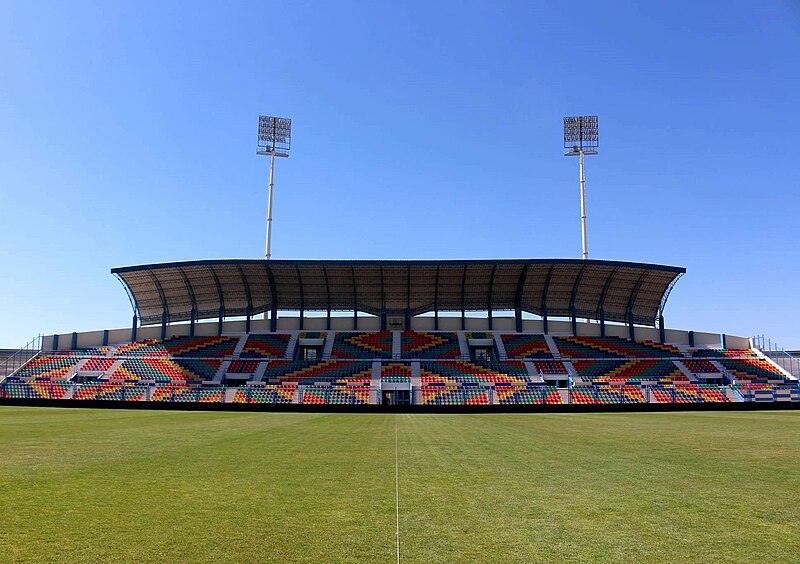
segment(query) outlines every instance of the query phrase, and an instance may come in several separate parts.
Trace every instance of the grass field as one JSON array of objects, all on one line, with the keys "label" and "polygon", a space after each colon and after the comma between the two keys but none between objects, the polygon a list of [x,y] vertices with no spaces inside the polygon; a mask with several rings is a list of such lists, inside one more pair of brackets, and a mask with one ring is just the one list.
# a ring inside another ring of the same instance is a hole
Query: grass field
[{"label": "grass field", "polygon": [[0,560],[73,561],[227,561],[390,562],[395,560],[395,425],[399,438],[401,560],[409,562],[526,562],[534,560],[725,561],[800,561],[800,412],[626,414],[434,415],[233,413],[88,410],[1,407],[0,418]]}]

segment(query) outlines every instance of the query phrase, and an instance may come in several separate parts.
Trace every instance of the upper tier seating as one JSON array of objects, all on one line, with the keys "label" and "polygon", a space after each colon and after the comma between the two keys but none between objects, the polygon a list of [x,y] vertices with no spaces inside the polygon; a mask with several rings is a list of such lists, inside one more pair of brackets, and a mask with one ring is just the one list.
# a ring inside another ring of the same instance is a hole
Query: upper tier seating
[{"label": "upper tier seating", "polygon": [[392,331],[381,331],[377,332],[337,332],[331,353],[331,358],[346,359],[388,359],[392,358],[393,336]]},{"label": "upper tier seating", "polygon": [[105,346],[100,347],[84,349],[63,350],[59,350],[52,353],[52,356],[97,356],[99,357],[110,356],[111,347]]},{"label": "upper tier seating", "polygon": [[260,362],[259,360],[233,360],[226,370],[226,373],[231,374],[254,374],[258,369]]},{"label": "upper tier seating", "polygon": [[735,358],[760,358],[758,354],[751,349],[716,349],[698,348],[696,349],[690,349],[690,356],[695,357],[718,358],[722,357]]},{"label": "upper tier seating", "polygon": [[653,358],[682,357],[680,350],[673,346],[649,341],[637,342],[615,337],[568,336],[570,337],[553,337],[560,354],[564,358],[578,359],[599,358]]},{"label": "upper tier seating", "polygon": [[474,384],[482,385],[497,384],[526,384],[530,382],[527,371],[522,361],[511,361],[501,362],[488,362],[479,364],[465,361],[421,361],[420,366],[420,372],[422,385],[438,384],[451,385]]},{"label": "upper tier seating", "polygon": [[291,336],[287,334],[270,333],[268,334],[250,334],[240,354],[240,358],[268,358],[283,359],[286,355]]},{"label": "upper tier seating", "polygon": [[503,334],[501,337],[508,358],[523,359],[552,359],[553,356],[547,343],[543,335]]},{"label": "upper tier seating", "polygon": [[121,382],[96,381],[77,385],[73,398],[79,400],[104,400],[127,401],[141,401],[146,398],[147,386],[138,385]]},{"label": "upper tier seating", "polygon": [[109,380],[121,380],[134,381],[142,379],[153,379],[157,382],[212,380],[219,369],[222,361],[217,359],[176,359],[143,357],[139,359],[128,359],[110,375]]},{"label": "upper tier seating", "polygon": [[407,383],[411,381],[412,372],[410,364],[396,363],[383,363],[381,366],[381,382],[398,383]]},{"label": "upper tier seating", "polygon": [[533,362],[535,371],[540,374],[545,375],[555,375],[568,374],[568,371],[563,362],[554,360],[535,360]]},{"label": "upper tier seating", "polygon": [[369,403],[370,393],[370,389],[368,385],[355,385],[351,386],[321,386],[317,387],[311,386],[304,388],[301,398],[301,403],[306,404],[321,404],[325,405],[334,404],[343,404],[348,405],[365,404]]},{"label": "upper tier seating", "polygon": [[719,371],[709,360],[700,358],[702,359],[684,359],[683,363],[692,374],[718,374]]},{"label": "upper tier seating", "polygon": [[49,379],[54,380],[66,378],[82,358],[76,356],[68,357],[60,356],[41,355],[28,362],[20,370],[15,373],[15,377],[25,378]]},{"label": "upper tier seating", "polygon": [[672,361],[668,360],[574,360],[572,364],[583,381],[624,383],[661,382],[688,381],[688,379]]},{"label": "upper tier seating", "polygon": [[562,398],[557,388],[549,386],[531,386],[525,387],[508,386],[494,388],[499,403],[504,405],[525,404],[563,404]]},{"label": "upper tier seating", "polygon": [[0,397],[8,398],[25,399],[29,398],[36,399],[63,399],[67,397],[72,388],[72,382],[65,380],[53,380],[31,381],[26,382],[13,380],[5,380],[0,387]]},{"label": "upper tier seating", "polygon": [[90,358],[80,367],[80,371],[85,372],[107,372],[117,360],[116,358],[110,357],[101,358],[93,357],[95,358]]},{"label": "upper tier seating", "polygon": [[239,337],[213,336],[215,337],[174,337],[163,341],[157,340],[144,340],[120,346],[117,350],[117,355],[122,356],[149,357],[231,357],[239,340]]},{"label": "upper tier seating", "polygon": [[461,358],[461,352],[457,335],[456,333],[448,332],[426,332],[404,331],[401,334],[401,354],[402,358],[411,359],[456,359]]},{"label": "upper tier seating", "polygon": [[237,388],[233,399],[234,403],[251,403],[274,404],[293,404],[297,386],[293,384],[283,385],[264,385],[254,384]]},{"label": "upper tier seating", "polygon": [[329,360],[317,363],[306,361],[270,361],[263,376],[264,381],[272,384],[293,382],[297,384],[310,385],[321,383],[365,385],[369,385],[372,378],[372,362],[359,361]]},{"label": "upper tier seating", "polygon": [[424,405],[488,405],[489,401],[489,393],[486,388],[478,387],[442,386],[427,386],[423,385],[421,389],[421,403]]},{"label": "upper tier seating", "polygon": [[724,358],[719,360],[720,364],[734,376],[737,381],[741,381],[774,382],[786,380],[785,375],[776,367],[766,360],[759,358],[744,358],[738,359]]}]

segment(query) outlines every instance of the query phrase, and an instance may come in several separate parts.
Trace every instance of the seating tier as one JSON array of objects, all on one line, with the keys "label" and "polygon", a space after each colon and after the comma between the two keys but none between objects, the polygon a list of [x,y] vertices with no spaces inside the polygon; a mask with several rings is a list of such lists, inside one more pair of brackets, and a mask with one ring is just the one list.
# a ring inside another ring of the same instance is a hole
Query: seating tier
[{"label": "seating tier", "polygon": [[488,405],[489,401],[488,389],[480,387],[442,386],[429,386],[423,385],[421,389],[421,403],[424,405]]},{"label": "seating tier", "polygon": [[525,404],[559,404],[563,403],[562,398],[559,392],[555,387],[547,386],[531,386],[527,387],[496,387],[495,392],[499,403],[504,405]]},{"label": "seating tier", "polygon": [[776,367],[766,360],[759,358],[742,358],[738,359],[728,358],[719,359],[720,364],[733,375],[737,381],[763,382],[778,381],[782,381],[786,380],[785,375]]},{"label": "seating tier", "polygon": [[258,369],[260,362],[259,360],[233,360],[226,370],[226,373],[231,374],[254,374]]},{"label": "seating tier", "polygon": [[502,334],[501,338],[508,358],[519,359],[552,359],[553,357],[547,342],[543,335]]},{"label": "seating tier", "polygon": [[337,404],[352,405],[369,404],[370,388],[368,385],[354,385],[352,386],[321,386],[317,387],[311,386],[304,388],[301,399],[301,403],[306,404],[331,405]]},{"label": "seating tier", "polygon": [[296,384],[311,385],[322,383],[341,384],[370,384],[372,377],[372,362],[361,361],[331,360],[317,363],[306,361],[270,361],[263,376],[265,382],[274,384],[291,382]]},{"label": "seating tier", "polygon": [[36,378],[56,380],[66,378],[82,358],[75,356],[66,357],[61,355],[55,356],[46,355],[36,357],[25,365],[14,375],[20,378]]},{"label": "seating tier", "polygon": [[293,403],[297,387],[296,385],[249,385],[247,386],[238,388],[233,399],[234,403],[285,404],[289,404]]},{"label": "seating tier", "polygon": [[79,400],[140,401],[145,399],[148,386],[134,385],[123,382],[107,382],[92,382],[77,385],[73,398]]},{"label": "seating tier", "polygon": [[14,380],[4,381],[2,388],[2,397],[20,399],[64,399],[72,389],[72,383],[67,380],[19,381]]},{"label": "seating tier", "polygon": [[432,384],[447,385],[455,385],[472,384],[479,385],[502,384],[526,384],[530,382],[525,365],[520,361],[511,360],[504,362],[475,363],[464,361],[421,361],[420,366],[421,381],[423,386]]},{"label": "seating tier", "polygon": [[456,359],[461,358],[461,352],[457,334],[450,332],[426,332],[404,331],[401,334],[401,354],[402,358],[412,359]]},{"label": "seating tier", "polygon": [[576,359],[605,358],[655,358],[682,357],[680,350],[673,346],[649,341],[637,342],[615,337],[568,336],[570,337],[553,337],[560,354],[564,358]]},{"label": "seating tier", "polygon": [[688,381],[688,379],[672,361],[668,360],[576,360],[571,362],[582,380],[596,383],[603,382],[627,383]]},{"label": "seating tier", "polygon": [[381,366],[381,381],[389,383],[410,383],[412,374],[411,367],[409,364],[397,363],[383,363]]},{"label": "seating tier", "polygon": [[272,333],[268,334],[250,334],[240,354],[240,358],[271,358],[280,359],[285,358],[290,340],[291,336],[287,334]]},{"label": "seating tier", "polygon": [[120,346],[115,353],[120,356],[153,357],[231,357],[240,337],[213,336],[211,337],[174,337],[163,341],[159,340],[144,340]]},{"label": "seating tier", "polygon": [[340,332],[336,334],[331,352],[331,358],[342,359],[388,359],[392,358],[393,334],[389,331],[381,331],[377,332]]}]

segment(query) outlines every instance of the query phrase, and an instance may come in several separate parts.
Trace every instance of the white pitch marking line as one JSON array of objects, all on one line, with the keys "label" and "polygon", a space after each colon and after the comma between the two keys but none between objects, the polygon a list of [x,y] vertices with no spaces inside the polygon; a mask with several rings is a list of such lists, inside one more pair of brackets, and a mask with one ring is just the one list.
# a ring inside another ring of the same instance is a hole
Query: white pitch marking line
[{"label": "white pitch marking line", "polygon": [[398,444],[398,427],[396,419],[397,415],[395,415],[395,479],[396,501],[396,547],[397,563],[400,564],[400,531],[399,508],[400,499],[399,492],[399,467]]}]

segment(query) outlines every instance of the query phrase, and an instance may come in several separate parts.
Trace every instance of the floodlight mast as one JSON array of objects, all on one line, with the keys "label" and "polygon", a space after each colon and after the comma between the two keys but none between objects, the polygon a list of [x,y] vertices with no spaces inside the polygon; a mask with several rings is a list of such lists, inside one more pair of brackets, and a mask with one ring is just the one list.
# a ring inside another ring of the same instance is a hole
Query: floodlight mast
[{"label": "floodlight mast", "polygon": [[568,150],[564,156],[579,156],[580,191],[582,236],[582,259],[588,259],[588,242],[586,216],[585,189],[585,168],[584,159],[586,155],[594,155],[598,154],[599,139],[598,116],[575,116],[571,117],[564,117],[564,148]]},{"label": "floodlight mast", "polygon": [[284,157],[288,159],[291,140],[291,119],[260,115],[259,117],[257,155],[270,156],[269,188],[268,195],[266,229],[266,245],[265,256],[268,261],[271,257],[272,206],[273,201],[275,157]]}]

